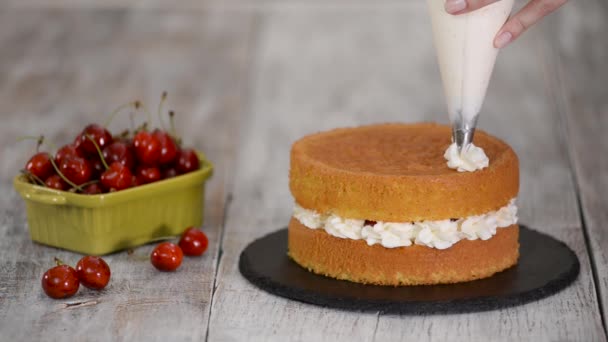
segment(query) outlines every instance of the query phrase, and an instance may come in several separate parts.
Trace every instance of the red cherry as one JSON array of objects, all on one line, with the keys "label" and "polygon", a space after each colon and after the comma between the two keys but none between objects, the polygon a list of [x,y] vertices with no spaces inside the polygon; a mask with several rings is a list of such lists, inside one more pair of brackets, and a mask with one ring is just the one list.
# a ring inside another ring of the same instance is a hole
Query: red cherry
[{"label": "red cherry", "polygon": [[139,185],[151,183],[160,180],[161,176],[160,169],[159,171],[158,167],[140,165],[137,169],[136,174],[137,180],[137,184]]},{"label": "red cherry", "polygon": [[177,170],[182,174],[191,172],[199,169],[200,165],[199,159],[197,155],[194,150],[190,149],[182,149],[180,152],[177,163]]},{"label": "red cherry", "polygon": [[206,250],[208,246],[208,239],[204,232],[194,228],[195,227],[190,227],[183,233],[181,237],[179,242],[179,246],[183,251],[184,254],[188,256],[199,256],[203,254]]},{"label": "red cherry", "polygon": [[63,162],[64,159],[68,158],[79,157],[83,157],[83,156],[74,145],[70,144],[66,145],[65,145],[58,150],[55,155],[55,162],[58,166],[59,165]]},{"label": "red cherry", "polygon": [[69,185],[58,175],[52,175],[45,180],[45,185],[50,188],[53,189],[65,191],[69,188]]},{"label": "red cherry", "polygon": [[47,270],[44,274],[41,282],[44,292],[50,297],[56,299],[60,299],[73,296],[78,290],[80,284],[75,269],[67,265],[59,265]]},{"label": "red cherry", "polygon": [[160,151],[159,164],[168,164],[172,162],[176,159],[178,152],[178,147],[174,140],[169,134],[158,129],[153,132],[153,135],[157,138],[160,143]]},{"label": "red cherry", "polygon": [[176,167],[172,166],[162,169],[161,174],[161,178],[163,179],[167,179],[175,177],[179,175],[179,173]]},{"label": "red cherry", "polygon": [[100,290],[106,287],[110,280],[111,272],[109,266],[102,258],[94,256],[85,256],[77,263],[76,270],[78,278],[84,287],[95,290]]},{"label": "red cherry", "polygon": [[104,193],[104,189],[103,188],[99,183],[88,184],[83,190],[84,195],[85,194],[92,195]]},{"label": "red cherry", "polygon": [[131,170],[135,167],[135,157],[132,146],[126,141],[114,141],[113,143],[107,146],[103,150],[103,156],[107,163],[119,162]]},{"label": "red cherry", "polygon": [[172,243],[168,242],[165,242],[158,245],[153,251],[150,257],[151,262],[158,270],[165,271],[173,271],[177,269],[181,264],[183,257],[183,253],[180,247]]},{"label": "red cherry", "polygon": [[100,180],[102,184],[105,188],[117,191],[132,187],[132,179],[133,175],[129,169],[119,162],[114,162],[110,165],[109,169],[102,173]]},{"label": "red cherry", "polygon": [[54,173],[54,169],[52,164],[48,153],[40,152],[30,158],[25,167],[28,172],[42,180],[44,180],[50,176]]},{"label": "red cherry", "polygon": [[135,151],[136,156],[141,163],[148,165],[153,165],[157,163],[160,157],[161,151],[161,145],[159,140],[154,135],[149,132],[145,131],[139,131],[135,136],[133,140]]},{"label": "red cherry", "polygon": [[105,167],[99,156],[95,156],[97,157],[92,157],[88,159],[88,161],[91,167],[92,171],[92,179],[98,179],[105,170]]},{"label": "red cherry", "polygon": [[90,124],[79,134],[74,143],[75,147],[86,155],[89,156],[93,156],[98,155],[98,153],[94,143],[86,136],[88,136],[92,138],[100,149],[102,149],[106,146],[112,143],[113,138],[110,132],[103,127],[99,125],[95,124]]},{"label": "red cherry", "polygon": [[93,172],[92,168],[88,161],[83,158],[77,157],[73,157],[71,158],[65,158],[59,166],[59,169],[64,176],[70,181],[77,185],[80,185],[90,180],[92,176]]}]

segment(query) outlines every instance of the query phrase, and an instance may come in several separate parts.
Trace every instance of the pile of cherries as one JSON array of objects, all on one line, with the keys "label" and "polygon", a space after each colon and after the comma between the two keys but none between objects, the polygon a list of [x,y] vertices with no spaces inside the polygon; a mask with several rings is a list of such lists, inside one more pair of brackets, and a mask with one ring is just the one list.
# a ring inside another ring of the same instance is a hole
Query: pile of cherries
[{"label": "pile of cherries", "polygon": [[[180,139],[176,137],[173,122],[174,113],[170,110],[171,132],[161,129],[149,130],[147,122],[132,132],[127,131],[115,136],[106,128],[109,123],[104,126],[97,124],[89,124],[78,134],[73,142],[58,149],[54,155],[44,152],[38,152],[30,158],[23,171],[31,183],[59,190],[70,191],[86,194],[97,194],[122,190],[185,174],[199,169],[199,158],[192,148],[182,148]],[[132,106],[137,110],[143,108],[139,100],[120,107],[110,116],[110,120],[124,108]],[[164,92],[158,110],[160,116],[162,105],[167,96]],[[42,136],[38,142],[38,149],[43,142]],[[151,120],[148,111],[148,122]]]},{"label": "pile of cherries", "polygon": [[[90,289],[99,291],[104,289],[109,283],[111,274],[110,267],[102,258],[94,256],[84,256],[77,264],[76,269],[55,259],[57,266],[46,271],[43,275],[41,284],[44,291],[49,297],[56,299],[68,298],[76,294],[81,284]],[[170,242],[164,242],[155,247],[150,256],[150,260],[153,266],[161,271],[174,271],[180,267],[184,255],[191,256],[201,256],[208,248],[208,238],[203,232],[191,226],[184,231],[177,246]]]}]

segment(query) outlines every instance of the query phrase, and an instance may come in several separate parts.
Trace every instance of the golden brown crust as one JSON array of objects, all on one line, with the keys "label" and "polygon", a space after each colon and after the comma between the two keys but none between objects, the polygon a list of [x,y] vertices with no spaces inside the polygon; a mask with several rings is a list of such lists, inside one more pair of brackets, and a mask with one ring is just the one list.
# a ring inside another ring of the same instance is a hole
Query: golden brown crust
[{"label": "golden brown crust", "polygon": [[396,248],[386,248],[380,245],[368,246],[364,240],[341,239],[330,235],[322,229],[308,229],[293,217],[289,225],[289,235],[288,239],[289,255],[295,262],[315,273],[339,279],[362,283],[397,286],[464,282],[488,277],[516,264],[519,256],[519,245],[518,241],[519,229],[518,225],[498,229],[497,234],[488,240],[462,240],[445,250],[440,250],[418,245]]},{"label": "golden brown crust", "polygon": [[297,203],[303,207],[323,213],[333,213],[342,217],[391,222],[404,222],[466,217],[486,213],[504,206],[517,195],[519,186],[518,158],[509,146],[500,140],[481,131],[476,131],[475,144],[483,148],[490,159],[490,167],[473,172],[458,172],[447,167],[443,154],[450,144],[451,128],[443,125],[425,123],[420,124],[385,124],[333,130],[308,136],[296,142],[291,150],[290,189]]}]

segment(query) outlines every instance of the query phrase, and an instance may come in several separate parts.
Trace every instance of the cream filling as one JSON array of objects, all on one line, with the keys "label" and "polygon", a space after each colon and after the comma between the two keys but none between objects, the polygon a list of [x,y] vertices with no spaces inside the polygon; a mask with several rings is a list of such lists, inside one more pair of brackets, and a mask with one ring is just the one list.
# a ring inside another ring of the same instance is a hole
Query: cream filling
[{"label": "cream filling", "polygon": [[294,217],[305,226],[311,229],[317,229],[322,228],[329,234],[336,237],[357,240],[365,240],[369,246],[379,244],[387,248],[393,248],[407,246],[414,244],[440,249],[447,249],[462,239],[473,240],[487,240],[496,234],[497,228],[504,228],[517,223],[517,207],[513,198],[507,205],[497,210],[485,214],[452,220],[427,221],[399,223],[378,221],[374,225],[365,224],[365,220],[343,218],[332,214],[321,214],[315,211],[303,208],[296,203],[294,210]]}]

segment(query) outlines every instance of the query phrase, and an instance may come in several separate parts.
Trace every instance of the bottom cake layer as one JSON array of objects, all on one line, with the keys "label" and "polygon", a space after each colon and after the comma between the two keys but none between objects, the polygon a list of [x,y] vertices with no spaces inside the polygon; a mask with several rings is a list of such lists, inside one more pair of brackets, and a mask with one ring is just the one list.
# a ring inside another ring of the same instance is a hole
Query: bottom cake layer
[{"label": "bottom cake layer", "polygon": [[332,236],[321,229],[311,229],[304,226],[297,219],[292,218],[289,224],[288,244],[289,256],[298,264],[315,273],[338,279],[361,283],[383,285],[423,285],[464,282],[488,277],[516,264],[519,256],[519,226],[515,225],[498,229],[497,234],[488,240],[462,240],[451,247],[443,250],[416,245],[394,248],[386,248],[380,245],[369,246],[364,240],[343,239]]}]

